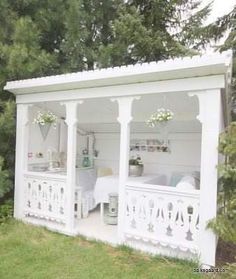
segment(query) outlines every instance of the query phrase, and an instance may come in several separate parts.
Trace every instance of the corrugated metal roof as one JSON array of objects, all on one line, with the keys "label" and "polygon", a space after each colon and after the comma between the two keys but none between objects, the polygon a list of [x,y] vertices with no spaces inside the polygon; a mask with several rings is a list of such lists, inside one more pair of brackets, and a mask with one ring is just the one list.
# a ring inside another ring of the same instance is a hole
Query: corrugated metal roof
[{"label": "corrugated metal roof", "polygon": [[46,92],[50,91],[63,90],[86,87],[103,86],[118,84],[126,84],[130,83],[169,79],[211,75],[224,74],[231,71],[232,51],[229,51],[221,53],[215,53],[210,55],[206,55],[171,59],[163,61],[154,62],[131,65],[86,71],[50,76],[14,81],[8,81],[4,89],[14,93],[15,94],[23,94],[37,92]]}]

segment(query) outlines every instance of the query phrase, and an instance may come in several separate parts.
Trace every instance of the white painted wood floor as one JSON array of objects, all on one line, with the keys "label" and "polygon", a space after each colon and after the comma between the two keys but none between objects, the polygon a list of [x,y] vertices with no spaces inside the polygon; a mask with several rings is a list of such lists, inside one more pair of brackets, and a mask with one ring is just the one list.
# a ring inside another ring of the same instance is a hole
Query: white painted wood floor
[{"label": "white painted wood floor", "polygon": [[100,209],[98,206],[96,209],[90,212],[88,218],[81,219],[77,221],[76,225],[77,231],[78,234],[84,236],[89,239],[92,239],[102,241],[110,244],[114,246],[118,244],[117,229],[117,225],[108,225],[102,222],[100,214]]}]

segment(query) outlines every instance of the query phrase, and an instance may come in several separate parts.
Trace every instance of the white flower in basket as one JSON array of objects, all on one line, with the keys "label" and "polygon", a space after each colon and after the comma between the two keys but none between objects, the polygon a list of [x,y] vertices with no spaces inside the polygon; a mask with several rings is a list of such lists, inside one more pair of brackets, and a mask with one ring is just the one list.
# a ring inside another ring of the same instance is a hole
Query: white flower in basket
[{"label": "white flower in basket", "polygon": [[38,111],[36,118],[34,118],[33,122],[34,124],[38,124],[40,128],[42,135],[44,139],[45,140],[48,134],[49,130],[52,124],[54,128],[56,128],[57,118],[57,116],[51,112],[50,111],[44,112]]},{"label": "white flower in basket", "polygon": [[160,108],[150,116],[150,117],[146,122],[149,127],[155,127],[156,125],[161,123],[165,123],[173,119],[174,114],[171,110],[162,108]]}]

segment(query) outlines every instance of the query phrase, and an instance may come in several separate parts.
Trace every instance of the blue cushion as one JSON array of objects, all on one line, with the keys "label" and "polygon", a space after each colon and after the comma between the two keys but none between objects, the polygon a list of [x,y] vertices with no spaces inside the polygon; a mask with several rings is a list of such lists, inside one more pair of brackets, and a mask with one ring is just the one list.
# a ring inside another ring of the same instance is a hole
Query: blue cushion
[{"label": "blue cushion", "polygon": [[172,174],[170,182],[170,186],[175,187],[176,187],[176,186],[180,181],[183,177],[185,175],[182,173],[175,173],[173,174]]}]

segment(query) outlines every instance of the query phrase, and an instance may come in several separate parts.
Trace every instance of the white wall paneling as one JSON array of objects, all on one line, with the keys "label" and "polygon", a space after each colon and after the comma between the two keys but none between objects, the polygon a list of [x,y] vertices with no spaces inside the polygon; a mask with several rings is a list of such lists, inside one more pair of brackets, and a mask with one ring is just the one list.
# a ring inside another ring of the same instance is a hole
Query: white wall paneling
[{"label": "white wall paneling", "polygon": [[[169,136],[171,151],[170,153],[154,152],[149,152],[145,151],[138,152],[134,151],[130,152],[130,156],[138,154],[141,156],[144,163],[144,173],[163,173],[169,176],[172,172],[176,171],[185,172],[192,171],[200,169],[201,143],[201,134],[197,133],[190,134],[182,133],[180,134],[169,134]],[[95,162],[96,166],[101,167],[110,167],[113,169],[114,173],[118,173],[119,165],[119,134],[112,133],[114,134],[96,134],[96,147],[99,151],[99,155]],[[159,137],[159,134],[150,133],[152,134],[135,133],[137,134],[131,134],[131,139],[147,139],[149,138],[154,139]]]}]

